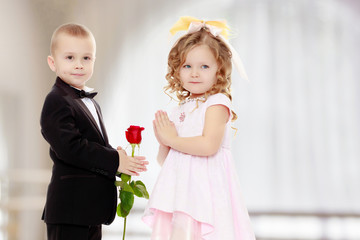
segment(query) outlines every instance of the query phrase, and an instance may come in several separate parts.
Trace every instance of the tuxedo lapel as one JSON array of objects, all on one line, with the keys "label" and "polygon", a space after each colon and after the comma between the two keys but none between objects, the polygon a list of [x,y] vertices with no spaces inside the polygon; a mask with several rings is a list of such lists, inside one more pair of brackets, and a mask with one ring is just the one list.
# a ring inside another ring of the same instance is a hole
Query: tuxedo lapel
[{"label": "tuxedo lapel", "polygon": [[98,115],[101,128],[101,129],[103,136],[103,137],[105,141],[107,145],[108,143],[108,138],[104,124],[102,116],[101,111],[98,105],[95,101],[96,100],[91,99],[92,103],[93,102],[96,109],[97,115]]},{"label": "tuxedo lapel", "polygon": [[56,81],[55,86],[60,88],[66,92],[68,96],[66,96],[70,98],[74,101],[68,101],[71,102],[75,102],[81,109],[93,125],[93,126],[97,131],[99,135],[99,137],[103,139],[106,144],[108,144],[107,136],[106,135],[105,128],[102,122],[102,119],[99,108],[96,103],[93,99],[91,99],[94,104],[95,107],[98,114],[101,127],[101,131],[98,125],[93,116],[83,101],[79,97],[78,90],[77,90],[73,88],[69,85],[64,82],[58,77],[57,77]]},{"label": "tuxedo lapel", "polygon": [[[81,99],[75,99],[76,103],[78,103],[78,104],[85,113],[86,115],[92,123],[94,127],[98,132],[99,136],[107,143],[107,141],[105,137],[103,124],[102,123],[102,119],[98,113],[100,123],[102,130],[101,132],[93,116],[89,110],[86,106]],[[96,104],[94,104],[96,108],[97,113],[98,112],[98,108],[97,108]],[[104,136],[100,133],[102,132],[104,135]],[[93,101],[92,98],[91,100]]]}]

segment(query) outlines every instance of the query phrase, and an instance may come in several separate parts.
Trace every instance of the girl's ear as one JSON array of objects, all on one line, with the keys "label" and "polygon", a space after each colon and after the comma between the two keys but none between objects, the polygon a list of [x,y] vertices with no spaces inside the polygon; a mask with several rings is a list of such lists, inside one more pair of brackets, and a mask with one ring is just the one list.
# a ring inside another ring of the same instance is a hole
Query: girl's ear
[{"label": "girl's ear", "polygon": [[55,62],[53,57],[52,56],[48,56],[47,59],[48,64],[51,70],[54,72],[56,71]]}]

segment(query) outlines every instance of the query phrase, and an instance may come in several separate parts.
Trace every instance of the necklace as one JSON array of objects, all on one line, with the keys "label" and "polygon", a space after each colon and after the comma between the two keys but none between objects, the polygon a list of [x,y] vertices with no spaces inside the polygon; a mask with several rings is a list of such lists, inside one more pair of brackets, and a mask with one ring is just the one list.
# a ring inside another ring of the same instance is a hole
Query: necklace
[{"label": "necklace", "polygon": [[202,97],[190,98],[188,98],[180,102],[180,105],[182,105],[189,102],[195,102],[193,101],[199,102],[197,101],[205,102],[205,100],[206,100],[204,96],[200,96]]}]

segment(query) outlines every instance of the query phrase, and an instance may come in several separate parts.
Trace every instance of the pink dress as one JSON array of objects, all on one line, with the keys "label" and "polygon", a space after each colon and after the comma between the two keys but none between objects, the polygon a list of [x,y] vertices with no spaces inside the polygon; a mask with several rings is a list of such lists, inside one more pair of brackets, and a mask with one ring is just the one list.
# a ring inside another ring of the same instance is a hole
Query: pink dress
[{"label": "pink dress", "polygon": [[[152,240],[198,240],[202,239],[209,240],[251,240],[255,238],[250,222],[247,210],[242,200],[240,189],[230,148],[234,130],[231,129],[230,116],[221,146],[216,154],[206,157],[190,155],[171,149],[163,165],[151,195],[143,217],[144,222],[153,228]],[[195,101],[190,101],[177,107],[170,117],[175,124],[179,137],[189,137],[202,135],[204,126],[205,114],[207,108],[213,105],[223,105],[231,110],[231,101],[223,94],[219,93],[208,97],[207,102]]]}]

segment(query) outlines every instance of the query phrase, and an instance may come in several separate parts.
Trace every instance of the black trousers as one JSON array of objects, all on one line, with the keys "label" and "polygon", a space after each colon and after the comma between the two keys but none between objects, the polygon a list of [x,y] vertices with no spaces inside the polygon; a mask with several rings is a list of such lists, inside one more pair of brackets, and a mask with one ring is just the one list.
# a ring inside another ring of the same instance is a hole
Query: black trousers
[{"label": "black trousers", "polygon": [[48,240],[101,240],[102,236],[101,225],[91,226],[79,226],[75,225],[57,224],[47,224],[47,232]]}]

